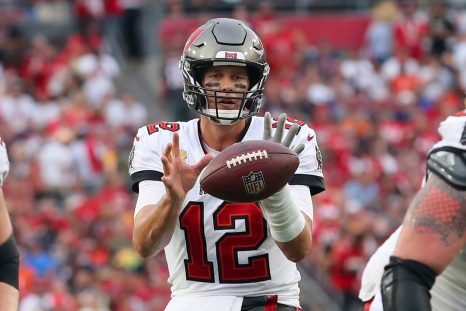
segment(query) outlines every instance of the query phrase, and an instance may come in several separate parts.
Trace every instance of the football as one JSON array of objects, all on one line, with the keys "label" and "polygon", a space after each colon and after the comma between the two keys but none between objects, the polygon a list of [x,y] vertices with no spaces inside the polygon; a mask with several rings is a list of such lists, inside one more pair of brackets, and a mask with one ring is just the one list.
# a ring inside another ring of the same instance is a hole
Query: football
[{"label": "football", "polygon": [[277,192],[290,180],[298,167],[299,163],[299,159],[297,154],[288,148],[278,143],[260,140],[253,140],[233,144],[218,154],[208,165],[201,174],[200,183],[202,190],[211,195],[229,202],[254,202],[262,200]]}]

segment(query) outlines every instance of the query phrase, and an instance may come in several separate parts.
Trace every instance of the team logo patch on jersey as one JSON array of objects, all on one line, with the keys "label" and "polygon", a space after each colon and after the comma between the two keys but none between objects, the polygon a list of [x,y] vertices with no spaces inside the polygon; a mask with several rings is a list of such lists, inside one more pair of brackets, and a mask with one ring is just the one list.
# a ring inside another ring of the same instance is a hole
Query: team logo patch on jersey
[{"label": "team logo patch on jersey", "polygon": [[254,194],[259,193],[265,190],[266,186],[262,172],[254,173],[256,172],[249,172],[251,173],[247,176],[242,176],[243,182],[246,192],[250,194]]},{"label": "team logo patch on jersey", "polygon": [[184,150],[180,150],[180,156],[185,163],[186,161],[188,156],[186,151]]}]

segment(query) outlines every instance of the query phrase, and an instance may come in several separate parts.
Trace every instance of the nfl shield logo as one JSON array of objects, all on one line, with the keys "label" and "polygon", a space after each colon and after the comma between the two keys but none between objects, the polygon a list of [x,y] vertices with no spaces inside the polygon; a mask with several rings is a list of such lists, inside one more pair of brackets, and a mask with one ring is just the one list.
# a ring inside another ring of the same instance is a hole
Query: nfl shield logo
[{"label": "nfl shield logo", "polygon": [[251,173],[247,176],[242,176],[243,182],[246,192],[246,193],[251,194],[256,194],[262,192],[266,187],[262,172],[255,173],[253,172],[249,172]]}]

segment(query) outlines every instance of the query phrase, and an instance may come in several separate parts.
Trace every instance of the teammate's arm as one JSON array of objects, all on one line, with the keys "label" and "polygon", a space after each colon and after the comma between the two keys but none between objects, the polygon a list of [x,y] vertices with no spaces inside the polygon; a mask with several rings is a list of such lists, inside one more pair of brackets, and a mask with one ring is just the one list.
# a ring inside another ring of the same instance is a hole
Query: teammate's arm
[{"label": "teammate's arm", "polygon": [[179,142],[179,136],[175,132],[172,143],[168,144],[161,158],[163,165],[164,174],[161,180],[165,187],[166,192],[156,204],[150,204],[142,208],[136,215],[135,220],[133,234],[133,243],[135,248],[142,256],[147,258],[156,254],[162,250],[170,241],[178,219],[178,215],[187,192],[194,186],[197,178],[204,167],[209,163],[212,158],[210,154],[206,155],[194,166],[188,165],[183,161],[180,155]]},{"label": "teammate's arm", "polygon": [[[304,258],[310,252],[312,245],[312,220],[300,210],[294,199],[289,185],[287,185],[276,193],[265,200],[261,201],[262,206],[270,228],[272,236],[281,250],[290,261],[297,262]],[[286,114],[281,114],[277,123],[277,129],[273,138],[271,135],[271,115],[267,112],[264,119],[264,140],[272,140],[285,146],[289,147],[296,134],[299,126],[295,124],[290,128],[286,137],[282,140],[284,126],[287,117]],[[300,144],[293,149],[298,154],[304,149],[304,145]],[[309,204],[312,204],[309,194]]]},{"label": "teammate's arm", "polygon": [[466,240],[466,191],[449,184],[434,173],[431,173],[426,183],[413,200],[408,210],[399,239],[389,263],[386,267],[382,281],[382,298],[385,311],[395,310],[399,311],[408,310],[431,310],[429,292],[436,278],[454,258],[465,244]]},{"label": "teammate's arm", "polygon": [[9,163],[5,145],[0,139],[0,302],[0,311],[13,311],[18,309],[18,304],[19,296],[18,285],[19,255],[18,250],[13,236],[12,229],[3,194],[2,186],[9,169]]}]

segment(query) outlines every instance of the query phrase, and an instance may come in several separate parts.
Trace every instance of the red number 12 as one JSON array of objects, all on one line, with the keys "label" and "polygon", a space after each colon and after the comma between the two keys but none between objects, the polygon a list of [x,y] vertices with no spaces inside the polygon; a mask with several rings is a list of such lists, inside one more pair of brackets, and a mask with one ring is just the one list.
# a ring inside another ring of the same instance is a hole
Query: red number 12
[{"label": "red number 12", "polygon": [[[238,251],[257,250],[267,237],[267,226],[260,207],[255,203],[229,203],[225,202],[213,213],[214,230],[220,230],[235,229],[235,219],[244,219],[246,227],[245,232],[229,232],[224,234],[216,243],[219,279],[220,283],[243,283],[263,281],[270,279],[270,271],[268,254],[249,257],[247,263],[241,265],[238,261]],[[204,205],[200,202],[190,202],[180,215],[180,227],[185,233],[188,257],[185,262],[186,279],[201,282],[214,282],[213,263],[207,259],[206,243],[204,227]]]}]

